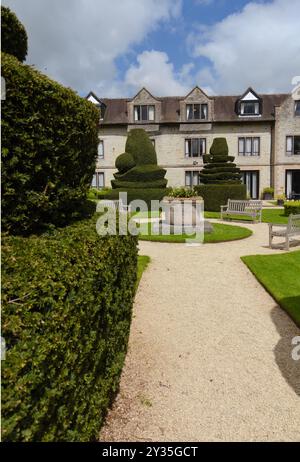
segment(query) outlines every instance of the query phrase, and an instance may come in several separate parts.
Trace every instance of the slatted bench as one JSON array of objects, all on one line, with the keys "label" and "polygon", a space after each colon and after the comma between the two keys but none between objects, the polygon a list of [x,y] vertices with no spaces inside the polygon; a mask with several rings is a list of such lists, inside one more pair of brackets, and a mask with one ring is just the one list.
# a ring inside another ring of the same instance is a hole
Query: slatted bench
[{"label": "slatted bench", "polygon": [[[285,237],[285,250],[289,251],[290,243],[290,237],[298,235],[300,236],[300,214],[294,215],[291,214],[289,217],[288,224],[277,224],[269,223],[269,248],[273,248],[272,242],[274,237]],[[279,227],[282,229],[273,230],[274,227]]]},{"label": "slatted bench", "polygon": [[98,203],[102,210],[103,207],[111,208],[115,210],[119,210],[121,212],[130,212],[130,205],[124,205],[122,201],[120,200],[104,200],[106,199],[98,201]]},{"label": "slatted bench", "polygon": [[252,221],[257,221],[261,222],[262,218],[262,201],[258,200],[230,200],[229,198],[227,205],[221,206],[221,219],[223,220],[225,216],[234,215],[245,216],[249,216],[254,220]]}]

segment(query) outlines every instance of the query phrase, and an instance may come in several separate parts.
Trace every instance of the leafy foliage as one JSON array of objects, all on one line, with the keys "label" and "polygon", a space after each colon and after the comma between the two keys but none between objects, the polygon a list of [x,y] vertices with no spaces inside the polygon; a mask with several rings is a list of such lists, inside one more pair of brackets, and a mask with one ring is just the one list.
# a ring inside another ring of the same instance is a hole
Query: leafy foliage
[{"label": "leafy foliage", "polygon": [[176,188],[170,188],[168,192],[168,197],[181,198],[188,198],[192,197],[199,196],[198,192],[194,189],[192,188],[178,187]]},{"label": "leafy foliage", "polygon": [[227,204],[228,199],[237,200],[246,200],[246,186],[242,184],[219,184],[215,185],[211,184],[206,184],[204,185],[195,186],[194,190],[195,189],[199,195],[203,197],[204,201],[204,207],[206,211],[213,211],[220,212],[220,207]]},{"label": "leafy foliage", "polygon": [[210,150],[210,154],[203,156],[204,163],[204,167],[200,175],[201,183],[206,184],[241,184],[241,178],[240,169],[233,163],[234,157],[232,156],[228,156],[228,146],[225,138],[215,138]]},{"label": "leafy foliage", "polygon": [[167,171],[157,166],[156,153],[154,147],[146,131],[142,129],[134,129],[129,132],[126,144],[126,153],[121,154],[116,160],[116,168],[118,168],[118,172],[114,174],[115,179],[111,181],[113,192],[109,194],[110,198],[117,198],[120,192],[128,192],[128,198],[129,202],[135,199],[143,199],[149,204],[152,200],[161,199],[166,193],[167,180],[164,178]]},{"label": "leafy foliage", "polygon": [[125,149],[126,153],[130,153],[134,160],[136,165],[157,165],[157,159],[155,149],[148,135],[145,130],[141,129],[132,129],[129,133],[127,139]]},{"label": "leafy foliage", "polygon": [[63,87],[32,68],[21,64],[16,58],[2,53],[2,75],[6,78],[7,92],[6,99],[2,105],[2,193],[3,229],[13,233],[32,233],[49,224],[61,225],[80,215],[78,208],[82,207],[94,173],[97,153],[99,112],[92,104],[76,95],[72,90]]},{"label": "leafy foliage", "polygon": [[3,236],[3,295],[2,326],[7,348],[6,359],[2,364],[2,437],[4,441],[53,441],[88,441],[96,439],[107,408],[118,388],[119,379],[126,352],[136,283],[137,261],[137,241],[133,236],[116,236],[98,237],[93,220],[88,220],[47,235],[24,237]]},{"label": "leafy foliage", "polygon": [[291,214],[300,214],[300,201],[290,201],[284,203],[284,212],[285,216],[289,216]]},{"label": "leafy foliage", "polygon": [[22,23],[18,19],[16,15],[7,7],[1,6],[1,48],[3,52],[10,54],[16,57],[19,61],[24,62],[27,55],[28,47],[28,40],[26,31]]}]

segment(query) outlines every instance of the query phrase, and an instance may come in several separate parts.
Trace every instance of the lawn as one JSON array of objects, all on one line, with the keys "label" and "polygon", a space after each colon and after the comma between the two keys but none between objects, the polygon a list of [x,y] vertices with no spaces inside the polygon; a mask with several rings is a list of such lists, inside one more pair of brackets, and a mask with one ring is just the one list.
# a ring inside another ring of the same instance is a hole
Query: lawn
[{"label": "lawn", "polygon": [[[221,224],[213,223],[213,231],[211,234],[205,233],[204,243],[214,243],[230,241],[242,239],[246,238],[252,235],[252,231],[238,226],[225,225]],[[182,235],[159,235],[151,234],[151,224],[141,225],[141,231],[139,237],[140,240],[144,240],[158,242],[181,243],[185,243],[187,239],[192,239],[196,236]],[[147,232],[147,227],[148,229],[148,235]]]},{"label": "lawn", "polygon": [[[262,221],[265,223],[276,223],[280,224],[289,222],[288,221],[288,217],[284,216],[284,209],[275,209],[269,208],[271,209],[263,209],[262,214]],[[205,218],[209,219],[212,218],[220,219],[220,213],[218,212],[205,212]],[[250,217],[244,216],[232,216],[232,219],[242,221],[252,221]]]},{"label": "lawn", "polygon": [[147,267],[150,262],[150,257],[148,256],[138,256],[138,262],[137,275],[137,279],[136,286],[137,288],[139,284],[143,273]]},{"label": "lawn", "polygon": [[289,314],[300,328],[300,251],[276,255],[258,255],[242,257],[243,261],[259,281],[273,297],[284,310]]}]

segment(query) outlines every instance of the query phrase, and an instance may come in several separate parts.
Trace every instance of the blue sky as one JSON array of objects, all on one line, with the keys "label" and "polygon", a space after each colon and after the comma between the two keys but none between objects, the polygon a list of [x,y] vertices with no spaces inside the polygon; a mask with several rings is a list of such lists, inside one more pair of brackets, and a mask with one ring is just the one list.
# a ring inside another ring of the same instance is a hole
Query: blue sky
[{"label": "blue sky", "polygon": [[12,7],[27,29],[29,38],[29,51],[27,62],[64,84],[73,88],[83,95],[92,90],[101,96],[119,97],[133,96],[143,85],[156,95],[186,94],[193,86],[198,85],[211,94],[241,94],[250,84],[259,92],[288,92],[292,89],[291,81],[293,77],[300,74],[300,43],[299,32],[300,0],[83,0],[3,0],[3,4]]}]

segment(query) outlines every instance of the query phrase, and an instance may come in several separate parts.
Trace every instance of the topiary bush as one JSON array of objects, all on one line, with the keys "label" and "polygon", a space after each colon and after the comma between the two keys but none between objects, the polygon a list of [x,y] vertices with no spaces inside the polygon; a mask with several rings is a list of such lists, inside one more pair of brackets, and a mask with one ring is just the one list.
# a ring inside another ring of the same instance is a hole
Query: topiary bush
[{"label": "topiary bush", "polygon": [[141,129],[132,129],[129,133],[127,139],[125,148],[125,152],[131,154],[134,160],[136,165],[157,165],[157,158],[154,146],[145,130]]},{"label": "topiary bush", "polygon": [[129,187],[126,191],[124,188],[114,189],[104,198],[108,199],[115,200],[119,199],[119,194],[125,191],[127,194],[127,199],[128,203],[134,200],[139,199],[145,201],[149,209],[151,208],[151,201],[158,201],[162,200],[164,196],[168,195],[168,189],[164,188],[150,188],[137,188],[135,189]]},{"label": "topiary bush", "polygon": [[[117,198],[119,193],[124,191],[128,192],[128,200],[131,201],[135,199],[139,199],[146,198],[146,202],[149,203],[150,195],[153,194],[153,199],[161,199],[166,193],[167,180],[164,178],[167,171],[157,166],[156,153],[154,147],[146,131],[142,129],[134,129],[129,132],[125,147],[126,153],[121,154],[116,160],[116,167],[119,171],[114,174],[115,179],[111,181],[113,190],[108,198]],[[143,192],[145,189],[145,195]]]},{"label": "topiary bush", "polygon": [[2,53],[2,75],[6,80],[7,91],[6,99],[2,104],[2,210],[3,214],[2,225],[3,229],[15,234],[27,234],[38,231],[49,224],[64,225],[72,219],[79,218],[95,169],[95,162],[97,155],[99,111],[93,104],[80,97],[71,90],[63,87],[32,68],[19,62],[15,57]]},{"label": "topiary bush", "polygon": [[126,152],[118,156],[115,163],[116,167],[120,173],[121,174],[126,173],[126,172],[136,166],[135,161],[132,155]]},{"label": "topiary bush", "polygon": [[27,55],[28,47],[28,40],[26,31],[22,23],[18,19],[16,15],[7,7],[1,6],[1,48],[3,52],[10,54],[16,57],[21,62],[25,61]]},{"label": "topiary bush", "polygon": [[95,220],[88,220],[57,231],[52,234],[26,237],[4,236],[2,256],[2,334],[6,342],[6,360],[2,362],[2,440],[11,442],[62,441],[89,441],[96,440],[107,409],[118,389],[119,379],[126,352],[132,312],[132,305],[135,292],[137,265],[137,239],[131,236],[113,236],[99,237],[95,228]]},{"label": "topiary bush", "polygon": [[289,216],[291,214],[300,214],[300,201],[290,201],[284,203],[284,214],[285,216]]},{"label": "topiary bush", "polygon": [[241,176],[240,169],[233,163],[234,157],[228,155],[228,146],[225,138],[215,138],[210,150],[210,154],[203,156],[204,167],[200,174],[201,183],[206,184],[241,184]]},{"label": "topiary bush", "polygon": [[195,186],[194,189],[204,200],[204,205],[205,211],[215,211],[220,212],[220,207],[227,204],[228,199],[237,200],[246,200],[246,186],[243,184],[235,184],[219,185],[207,184],[203,185]]}]

